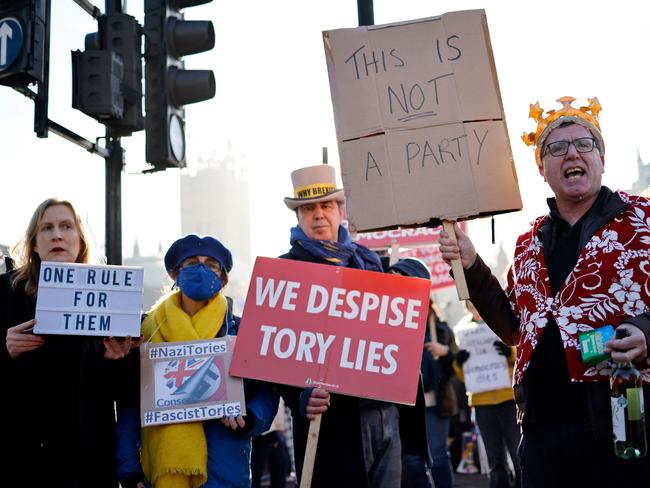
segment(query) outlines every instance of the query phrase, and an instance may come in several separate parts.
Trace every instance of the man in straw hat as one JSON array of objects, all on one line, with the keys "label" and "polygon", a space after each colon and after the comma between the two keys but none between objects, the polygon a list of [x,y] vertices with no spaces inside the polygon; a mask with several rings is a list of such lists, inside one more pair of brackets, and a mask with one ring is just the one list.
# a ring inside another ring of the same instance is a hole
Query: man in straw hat
[{"label": "man in straw hat", "polygon": [[[294,423],[296,466],[300,477],[305,451],[309,421],[324,413],[321,426],[313,475],[312,487],[394,488],[400,486],[401,466],[401,447],[398,422],[399,418],[395,404],[349,396],[333,394],[319,388],[299,388],[280,386],[282,396],[292,412]],[[382,272],[382,266],[379,258],[375,253],[352,241],[346,229],[342,225],[345,199],[343,190],[336,188],[335,171],[332,166],[320,165],[298,169],[291,174],[295,195],[284,199],[285,205],[296,213],[298,225],[291,229],[291,250],[280,258]]]},{"label": "man in straw hat", "polygon": [[616,362],[632,361],[642,373],[646,398],[649,398],[648,342],[650,337],[650,203],[645,198],[612,191],[601,184],[605,147],[598,120],[600,105],[597,99],[589,99],[587,107],[573,108],[571,96],[558,99],[562,107],[544,114],[539,104],[531,105],[530,115],[537,123],[536,131],[523,136],[524,142],[534,146],[539,172],[555,195],[547,201],[551,212],[533,221],[530,229],[518,238],[505,292],[478,255],[468,237],[456,227],[457,245],[443,231],[439,246],[445,260],[461,258],[470,293],[470,299],[486,322],[506,344],[518,346],[514,378],[515,398],[523,434],[520,450],[523,487],[608,486],[646,486],[650,481],[650,458],[622,459],[615,456],[613,432],[609,383],[611,364],[606,357],[592,357],[589,350],[581,350],[581,344],[604,332],[606,324],[624,330],[628,337],[607,340],[604,351]]}]

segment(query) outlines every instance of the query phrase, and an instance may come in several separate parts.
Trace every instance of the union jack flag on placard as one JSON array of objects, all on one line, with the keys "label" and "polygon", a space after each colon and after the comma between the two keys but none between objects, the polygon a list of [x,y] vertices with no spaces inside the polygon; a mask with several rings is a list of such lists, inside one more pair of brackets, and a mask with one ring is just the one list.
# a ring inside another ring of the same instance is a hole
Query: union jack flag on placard
[{"label": "union jack flag on placard", "polygon": [[170,361],[165,368],[164,378],[168,380],[165,385],[170,389],[179,388],[184,383],[185,379],[191,377],[205,362],[207,358],[185,358],[182,359]]},{"label": "union jack flag on placard", "polygon": [[226,399],[227,395],[223,358],[219,356],[207,356],[209,357],[186,358],[160,362],[155,365],[155,400],[168,400],[177,403],[188,404]]}]

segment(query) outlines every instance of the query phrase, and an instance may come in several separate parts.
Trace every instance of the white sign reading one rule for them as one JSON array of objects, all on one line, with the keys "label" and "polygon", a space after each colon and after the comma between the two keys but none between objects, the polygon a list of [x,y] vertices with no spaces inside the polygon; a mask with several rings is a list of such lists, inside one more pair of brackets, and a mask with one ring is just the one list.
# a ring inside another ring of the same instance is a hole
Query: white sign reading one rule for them
[{"label": "white sign reading one rule for them", "polygon": [[41,262],[34,332],[38,334],[82,335],[94,336],[139,337],[141,317],[144,269],[137,267]]}]

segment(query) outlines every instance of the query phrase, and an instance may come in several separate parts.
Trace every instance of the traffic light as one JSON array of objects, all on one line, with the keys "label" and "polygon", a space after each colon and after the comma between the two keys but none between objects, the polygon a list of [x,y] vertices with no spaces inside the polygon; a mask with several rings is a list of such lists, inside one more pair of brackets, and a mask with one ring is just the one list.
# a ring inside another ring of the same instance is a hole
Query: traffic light
[{"label": "traffic light", "polygon": [[72,51],[73,81],[73,101],[72,106],[112,128],[117,135],[129,135],[144,128],[144,119],[142,113],[142,72],[140,26],[134,17],[119,12],[98,17],[99,31],[86,36],[85,51]]},{"label": "traffic light", "polygon": [[121,90],[121,85],[123,81],[123,59],[113,51],[97,49],[90,49],[87,43],[85,52],[77,51],[72,52],[73,82],[72,107],[102,122],[107,123],[109,119],[119,119],[123,116],[124,102]]},{"label": "traffic light", "polygon": [[44,81],[45,73],[46,50],[45,50],[48,28],[46,6],[47,0],[0,0],[0,84],[17,87],[25,87],[32,83]]},{"label": "traffic light", "polygon": [[215,94],[215,80],[212,70],[184,70],[183,56],[194,54],[210,50],[214,47],[215,37],[212,21],[185,21],[181,9],[211,2],[213,0],[145,0],[145,28],[147,44],[145,59],[145,102],[146,158],[147,162],[157,167],[185,167],[185,116],[184,105],[211,99]]}]

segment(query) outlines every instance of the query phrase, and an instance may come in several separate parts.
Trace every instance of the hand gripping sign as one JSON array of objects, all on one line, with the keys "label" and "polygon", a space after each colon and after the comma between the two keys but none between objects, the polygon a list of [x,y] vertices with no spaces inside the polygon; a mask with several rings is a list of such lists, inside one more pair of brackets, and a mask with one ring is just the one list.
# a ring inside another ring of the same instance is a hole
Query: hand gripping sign
[{"label": "hand gripping sign", "polygon": [[228,416],[246,415],[243,384],[242,379],[229,376],[227,372],[230,365],[235,338],[231,335],[223,338],[193,341],[168,343],[146,343],[140,347],[141,365],[141,426],[200,421]]},{"label": "hand gripping sign", "polygon": [[246,302],[230,373],[234,375],[297,386],[317,386],[333,392],[407,404],[415,404],[430,284],[428,280],[282,259],[257,258]]}]

